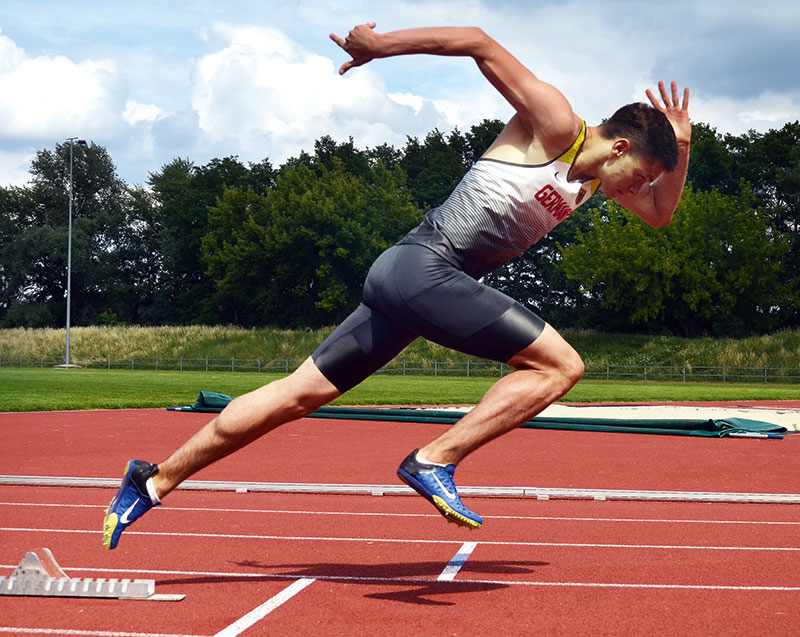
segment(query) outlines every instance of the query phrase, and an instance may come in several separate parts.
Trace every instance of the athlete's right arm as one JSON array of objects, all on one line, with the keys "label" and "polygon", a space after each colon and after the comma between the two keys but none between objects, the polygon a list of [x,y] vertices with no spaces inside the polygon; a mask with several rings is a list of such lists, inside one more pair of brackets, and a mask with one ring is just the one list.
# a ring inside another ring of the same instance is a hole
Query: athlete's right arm
[{"label": "athlete's right arm", "polygon": [[562,137],[571,140],[574,136],[577,119],[564,95],[554,87],[538,78],[509,52],[479,28],[469,27],[435,27],[417,28],[384,33],[375,32],[375,23],[356,26],[344,40],[334,34],[329,37],[353,58],[341,66],[339,73],[343,74],[374,59],[401,55],[424,54],[473,57],[483,74],[514,108],[526,125],[540,137]]}]

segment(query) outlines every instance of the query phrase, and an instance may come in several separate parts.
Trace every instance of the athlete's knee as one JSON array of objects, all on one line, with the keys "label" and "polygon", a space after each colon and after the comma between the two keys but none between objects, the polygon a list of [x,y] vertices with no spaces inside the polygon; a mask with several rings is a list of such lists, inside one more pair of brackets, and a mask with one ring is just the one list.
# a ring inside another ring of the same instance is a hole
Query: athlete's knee
[{"label": "athlete's knee", "polygon": [[314,412],[320,407],[332,401],[343,393],[318,369],[313,359],[309,357],[301,365],[298,369],[289,376],[280,380],[279,393],[284,397],[286,404],[286,409],[291,411],[294,416],[299,418]]},{"label": "athlete's knee", "polygon": [[576,350],[571,347],[569,347],[567,352],[564,353],[558,368],[566,383],[571,387],[575,385],[582,378],[585,371],[585,366],[583,360]]},{"label": "athlete's knee", "polygon": [[518,369],[534,369],[550,376],[568,389],[578,382],[582,377],[585,371],[583,360],[576,350],[568,343],[549,325],[545,325],[543,332],[529,347],[520,352],[508,362]]},{"label": "athlete's knee", "polygon": [[309,359],[290,375],[234,399],[217,418],[216,428],[220,436],[235,436],[245,431],[257,431],[270,428],[308,415],[339,396],[340,392],[324,377]]}]

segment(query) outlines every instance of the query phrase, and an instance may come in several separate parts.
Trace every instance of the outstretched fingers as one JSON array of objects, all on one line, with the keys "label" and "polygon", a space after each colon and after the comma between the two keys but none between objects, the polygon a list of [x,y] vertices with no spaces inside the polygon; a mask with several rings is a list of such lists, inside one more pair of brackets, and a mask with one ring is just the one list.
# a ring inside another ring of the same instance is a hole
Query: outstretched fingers
[{"label": "outstretched fingers", "polygon": [[334,33],[329,34],[329,38],[353,58],[341,66],[338,73],[342,75],[351,68],[364,64],[372,59],[369,50],[369,38],[376,26],[376,22],[372,22],[363,25],[359,25],[350,31],[347,37],[343,39]]},{"label": "outstretched fingers", "polygon": [[663,81],[659,81],[658,86],[660,96],[662,101],[660,101],[650,89],[646,89],[646,94],[653,107],[664,112],[673,109],[688,111],[689,99],[690,92],[688,86],[684,90],[682,103],[680,98],[677,84],[675,81],[671,82],[670,92],[667,91],[667,87]]}]

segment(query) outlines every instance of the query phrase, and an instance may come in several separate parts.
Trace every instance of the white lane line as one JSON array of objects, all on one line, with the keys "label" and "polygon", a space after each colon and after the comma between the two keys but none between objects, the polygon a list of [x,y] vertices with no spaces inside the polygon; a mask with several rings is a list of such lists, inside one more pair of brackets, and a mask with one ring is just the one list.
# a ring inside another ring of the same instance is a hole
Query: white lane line
[{"label": "white lane line", "polygon": [[452,581],[460,570],[477,545],[477,542],[465,542],[444,569],[437,579],[439,581]]},{"label": "white lane line", "polygon": [[224,629],[216,633],[214,637],[233,637],[237,636],[258,622],[271,612],[293,597],[316,580],[305,578],[296,581],[292,584]]},{"label": "white lane line", "polygon": [[101,631],[70,629],[55,629],[41,628],[19,627],[10,627],[0,626],[0,633],[53,635],[65,636],[100,637],[107,637],[112,634],[115,637],[204,637],[201,635],[172,634],[131,632],[109,631]]},{"label": "white lane line", "polygon": [[[488,541],[481,541],[481,545],[500,546],[578,548],[599,548],[673,550],[724,551],[800,552],[800,546],[753,546],[677,545],[597,543],[538,542],[526,541]],[[394,538],[312,536],[296,536],[175,532],[148,532],[126,531],[127,536],[136,535],[150,537],[194,537],[198,538],[291,541],[312,542],[359,542],[409,544],[453,544],[454,540],[445,540]],[[0,531],[5,532],[83,534],[98,535],[98,530],[70,529],[51,529],[19,527],[0,527]]]},{"label": "white lane line", "polygon": [[[442,585],[458,586],[480,584],[506,586],[557,587],[586,588],[631,589],[715,590],[721,590],[747,592],[800,592],[800,586],[786,586],[691,584],[604,582],[546,581],[507,580],[496,579],[460,579],[450,582],[442,582]],[[64,570],[81,572],[143,574],[188,577],[197,577],[266,580],[297,580],[297,574],[280,574],[241,572],[183,571],[152,569],[120,569],[71,567]],[[347,582],[398,585],[422,585],[429,586],[435,581],[428,578],[414,577],[346,576],[345,575],[308,574],[304,579],[337,582]]]},{"label": "white lane line", "polygon": [[[794,526],[800,526],[800,521],[726,520],[712,519],[622,518],[608,517],[562,516],[487,515],[486,515],[482,515],[483,519],[498,520],[545,521],[563,521],[617,523],[689,524],[740,525]],[[414,518],[440,518],[439,514],[434,513],[426,514],[386,512],[375,512],[300,510],[214,507],[198,507],[166,506],[159,509],[159,514],[186,512],[218,512],[260,514],[286,514],[320,516],[347,516],[362,517],[366,515],[373,517]],[[78,504],[17,502],[0,502],[0,506],[59,508],[74,508],[107,509],[107,504],[96,505]]]}]

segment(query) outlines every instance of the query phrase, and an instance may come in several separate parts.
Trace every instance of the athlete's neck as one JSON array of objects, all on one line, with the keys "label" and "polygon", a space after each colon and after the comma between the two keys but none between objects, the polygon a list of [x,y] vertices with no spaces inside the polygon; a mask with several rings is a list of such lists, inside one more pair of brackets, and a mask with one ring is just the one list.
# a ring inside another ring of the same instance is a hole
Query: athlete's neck
[{"label": "athlete's neck", "polygon": [[585,139],[577,153],[575,159],[569,172],[569,181],[585,181],[597,178],[600,167],[606,159],[606,150],[607,142],[600,133],[598,127],[593,127],[587,126]]}]

